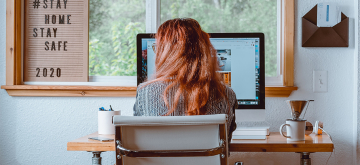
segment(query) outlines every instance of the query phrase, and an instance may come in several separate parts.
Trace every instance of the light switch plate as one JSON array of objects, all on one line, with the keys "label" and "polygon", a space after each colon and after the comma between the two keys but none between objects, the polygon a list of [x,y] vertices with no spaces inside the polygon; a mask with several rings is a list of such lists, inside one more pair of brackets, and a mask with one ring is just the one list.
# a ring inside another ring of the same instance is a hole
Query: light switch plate
[{"label": "light switch plate", "polygon": [[327,92],[328,90],[328,84],[327,71],[313,71],[313,92],[319,93],[320,92]]}]

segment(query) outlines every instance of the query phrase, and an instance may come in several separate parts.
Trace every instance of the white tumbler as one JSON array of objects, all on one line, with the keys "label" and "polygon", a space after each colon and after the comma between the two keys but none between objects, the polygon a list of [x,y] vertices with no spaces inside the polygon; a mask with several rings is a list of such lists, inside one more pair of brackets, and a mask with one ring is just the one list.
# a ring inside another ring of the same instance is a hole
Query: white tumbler
[{"label": "white tumbler", "polygon": [[98,111],[98,134],[115,134],[115,128],[112,122],[112,116],[117,115],[121,115],[121,111]]}]

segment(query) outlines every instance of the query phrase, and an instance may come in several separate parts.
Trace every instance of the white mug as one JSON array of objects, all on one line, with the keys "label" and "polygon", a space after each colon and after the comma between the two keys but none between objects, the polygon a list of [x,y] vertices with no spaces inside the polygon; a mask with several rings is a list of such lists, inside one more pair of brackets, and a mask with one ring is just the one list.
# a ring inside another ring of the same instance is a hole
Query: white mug
[{"label": "white mug", "polygon": [[[286,124],[282,124],[279,131],[281,135],[287,138],[288,141],[304,141],[305,139],[305,124],[306,120],[295,120],[287,119]],[[287,136],[285,136],[282,130],[284,126],[286,126],[287,134]]]},{"label": "white mug", "polygon": [[98,134],[115,134],[115,128],[112,122],[112,116],[117,115],[121,115],[121,111],[98,111]]}]

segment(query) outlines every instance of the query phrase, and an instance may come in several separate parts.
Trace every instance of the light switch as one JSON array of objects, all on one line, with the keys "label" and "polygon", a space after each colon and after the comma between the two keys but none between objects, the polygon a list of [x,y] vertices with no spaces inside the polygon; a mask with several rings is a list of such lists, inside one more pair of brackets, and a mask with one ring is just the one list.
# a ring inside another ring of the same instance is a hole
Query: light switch
[{"label": "light switch", "polygon": [[327,90],[328,86],[327,71],[313,71],[313,92],[317,92],[315,93],[322,92],[327,92],[328,88]]}]

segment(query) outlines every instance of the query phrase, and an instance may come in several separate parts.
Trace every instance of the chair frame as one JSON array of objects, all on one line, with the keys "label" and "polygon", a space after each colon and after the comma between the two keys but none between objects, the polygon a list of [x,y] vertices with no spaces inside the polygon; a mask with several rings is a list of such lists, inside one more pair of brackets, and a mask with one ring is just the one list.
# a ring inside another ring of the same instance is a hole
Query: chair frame
[{"label": "chair frame", "polygon": [[226,124],[219,124],[219,126],[220,142],[219,147],[207,149],[195,150],[155,150],[137,151],[133,151],[122,147],[121,140],[121,127],[123,126],[116,126],[115,129],[115,138],[116,144],[115,142],[116,154],[116,165],[123,165],[123,161],[122,161],[124,156],[129,157],[182,157],[205,156],[211,156],[220,155],[220,164],[222,165],[226,165],[229,163],[227,162],[228,156],[228,144],[226,129]]}]

